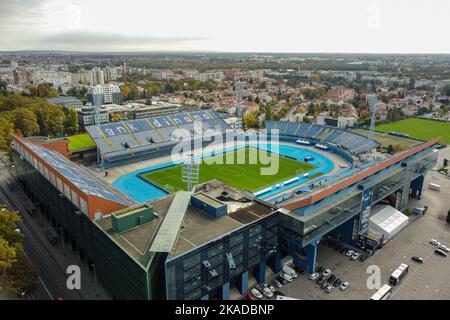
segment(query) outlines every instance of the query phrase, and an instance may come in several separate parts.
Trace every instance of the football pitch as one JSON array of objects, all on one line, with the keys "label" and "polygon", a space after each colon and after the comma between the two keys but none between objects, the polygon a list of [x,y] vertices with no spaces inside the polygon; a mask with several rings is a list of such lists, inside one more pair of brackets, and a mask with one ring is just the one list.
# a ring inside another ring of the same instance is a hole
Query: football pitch
[{"label": "football pitch", "polygon": [[407,118],[409,119],[401,120],[396,122],[385,124],[380,125],[376,127],[376,131],[389,132],[391,131],[408,134],[410,135],[410,137],[422,140],[430,140],[438,136],[443,136],[441,143],[446,144],[450,144],[450,123],[446,122],[436,121],[427,119],[413,118]]},{"label": "football pitch", "polygon": [[[215,156],[216,163],[210,164],[208,164],[203,161],[200,165],[199,183],[206,182],[215,179],[219,180],[233,187],[240,189],[246,189],[253,191],[266,187],[303,173],[308,172],[317,167],[310,164],[294,160],[280,155],[278,158],[279,162],[279,167],[277,173],[273,175],[261,175],[261,168],[270,167],[270,164],[261,164],[259,160],[257,164],[249,164],[249,157],[250,149],[257,150],[253,148],[247,148],[236,151],[232,151]],[[181,178],[182,169],[180,164],[166,168],[140,174],[140,177],[153,184],[165,190],[172,192],[187,189],[187,183],[183,182]],[[238,152],[245,152],[245,164],[237,164],[237,156]],[[235,164],[225,164],[226,157],[231,157],[231,153]],[[209,158],[207,162],[211,163],[213,159]],[[217,163],[220,159],[223,163]],[[269,156],[273,158],[275,154]]]},{"label": "football pitch", "polygon": [[94,142],[89,135],[90,134],[84,133],[86,134],[81,134],[70,136],[68,137],[69,141],[69,151],[72,151],[91,147],[95,147],[95,143]]}]

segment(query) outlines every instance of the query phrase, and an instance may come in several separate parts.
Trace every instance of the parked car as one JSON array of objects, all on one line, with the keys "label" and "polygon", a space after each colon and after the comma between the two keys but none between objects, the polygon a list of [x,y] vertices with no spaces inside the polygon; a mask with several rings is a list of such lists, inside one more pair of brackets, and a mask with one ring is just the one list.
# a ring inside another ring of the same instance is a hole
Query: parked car
[{"label": "parked car", "polygon": [[321,276],[322,277],[319,277],[316,281],[315,280],[316,284],[320,285],[327,280],[325,278]]},{"label": "parked car", "polygon": [[331,274],[331,270],[329,269],[325,269],[322,274],[322,276],[327,277]]},{"label": "parked car", "polygon": [[275,278],[274,283],[277,288],[281,288],[282,287],[282,283],[278,280],[276,279]]},{"label": "parked car", "polygon": [[423,258],[415,256],[414,256],[410,259],[412,260],[419,263],[423,263],[424,262]]},{"label": "parked car", "polygon": [[275,290],[275,288],[271,285],[267,283],[265,283],[264,286],[264,288],[267,288],[272,292],[276,291]]},{"label": "parked car", "polygon": [[329,285],[328,287],[327,285],[325,292],[327,293],[331,293],[334,289],[335,287],[333,285]]},{"label": "parked car", "polygon": [[277,280],[280,282],[284,285],[287,283],[287,280],[282,277],[281,274],[277,276]]},{"label": "parked car", "polygon": [[256,300],[256,298],[252,293],[248,292],[247,292],[244,297],[245,297],[246,300]]},{"label": "parked car", "polygon": [[263,293],[267,298],[269,298],[273,297],[273,293],[269,288],[265,287],[264,286]]},{"label": "parked car", "polygon": [[361,254],[357,252],[356,252],[351,256],[351,260],[358,260],[358,258],[359,258]]},{"label": "parked car", "polygon": [[434,253],[435,251],[435,253],[444,257],[447,257],[447,253],[443,251],[440,249],[435,249]]},{"label": "parked car", "polygon": [[255,288],[254,287],[251,291],[251,294],[257,298],[258,299],[262,299],[263,297],[263,296],[260,291],[259,291]]},{"label": "parked car", "polygon": [[57,234],[49,229],[44,229],[44,233],[48,240],[52,245],[56,245],[59,242],[60,238]]},{"label": "parked car", "polygon": [[337,288],[338,287],[339,287],[342,282],[341,281],[338,277],[337,279],[335,279],[334,283],[333,281],[333,286]]},{"label": "parked car", "polygon": [[301,274],[305,271],[302,267],[298,266],[294,266],[294,270],[299,274]]},{"label": "parked car", "polygon": [[321,284],[320,288],[322,289],[326,289],[329,285],[330,284],[326,281],[325,281]]},{"label": "parked car", "polygon": [[354,253],[354,251],[350,249],[351,250],[348,250],[345,254],[346,256],[351,257]]},{"label": "parked car", "polygon": [[343,282],[340,287],[340,290],[344,291],[347,290],[347,289],[350,285],[350,283],[348,282]]},{"label": "parked car", "polygon": [[345,255],[349,249],[344,247],[343,247],[340,251],[341,254]]},{"label": "parked car", "polygon": [[291,276],[293,278],[297,278],[298,276],[294,269],[293,269],[290,267],[286,265],[285,265],[282,267],[282,271],[287,274]]},{"label": "parked car", "polygon": [[449,248],[442,244],[440,244],[438,245],[438,249],[439,249],[445,252],[450,252],[450,248]]},{"label": "parked car", "polygon": [[321,273],[323,273],[321,272],[325,269],[322,267],[318,267],[316,271],[316,272]]},{"label": "parked car", "polygon": [[309,279],[314,281],[315,280],[319,278],[320,274],[317,272],[313,273],[309,276]]},{"label": "parked car", "polygon": [[333,281],[337,278],[336,277],[335,275],[331,275],[328,279],[328,280],[330,283],[335,282]]},{"label": "parked car", "polygon": [[441,243],[437,241],[438,240],[432,239],[430,240],[430,244],[432,244],[436,246],[437,246]]},{"label": "parked car", "polygon": [[290,275],[286,273],[282,273],[281,276],[283,278],[288,282],[289,282],[289,283],[293,281],[293,277]]},{"label": "parked car", "polygon": [[275,291],[274,294],[276,296],[285,296],[285,294],[283,292],[279,291]]}]

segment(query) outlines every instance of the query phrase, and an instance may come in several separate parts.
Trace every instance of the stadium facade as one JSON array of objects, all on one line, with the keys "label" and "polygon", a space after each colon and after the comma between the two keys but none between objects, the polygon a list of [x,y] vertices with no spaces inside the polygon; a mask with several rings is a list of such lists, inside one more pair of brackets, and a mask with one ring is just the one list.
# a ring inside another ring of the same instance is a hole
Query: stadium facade
[{"label": "stadium facade", "polygon": [[[114,299],[229,299],[232,291],[246,292],[253,282],[260,283],[281,270],[283,257],[290,256],[296,265],[302,266],[310,272],[314,272],[318,244],[321,239],[330,236],[350,245],[372,253],[381,248],[384,239],[370,228],[371,208],[379,203],[388,204],[401,211],[405,210],[409,197],[420,197],[423,191],[424,176],[436,163],[439,138],[426,142],[418,142],[414,146],[391,155],[367,160],[366,155],[381,147],[379,143],[346,130],[323,126],[288,122],[266,122],[266,129],[278,129],[283,142],[293,143],[299,139],[326,147],[327,152],[336,154],[352,163],[351,167],[340,170],[336,173],[313,178],[307,183],[282,191],[268,199],[246,190],[237,190],[219,181],[212,181],[199,185],[191,192],[184,191],[166,195],[145,203],[138,203],[108,184],[99,173],[68,160],[67,141],[54,142],[15,135],[13,139],[13,153],[17,177],[26,192],[40,210],[63,235],[64,241],[68,242],[86,263],[94,265],[97,278]],[[172,133],[177,127],[195,131],[193,124],[196,119],[204,124],[202,130],[213,129],[225,132],[229,127],[215,112],[208,110],[104,125],[88,128],[105,165],[111,167],[165,156],[177,141]]]}]

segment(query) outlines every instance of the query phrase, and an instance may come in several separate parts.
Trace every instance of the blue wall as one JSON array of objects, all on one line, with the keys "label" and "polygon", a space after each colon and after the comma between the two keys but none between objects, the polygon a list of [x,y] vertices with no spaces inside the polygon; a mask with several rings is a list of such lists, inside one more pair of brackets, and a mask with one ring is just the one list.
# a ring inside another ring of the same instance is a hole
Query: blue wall
[{"label": "blue wall", "polygon": [[214,218],[218,218],[227,214],[227,205],[225,204],[217,208],[210,205],[206,203],[194,196],[191,196],[191,204],[195,207],[206,213],[212,217]]}]

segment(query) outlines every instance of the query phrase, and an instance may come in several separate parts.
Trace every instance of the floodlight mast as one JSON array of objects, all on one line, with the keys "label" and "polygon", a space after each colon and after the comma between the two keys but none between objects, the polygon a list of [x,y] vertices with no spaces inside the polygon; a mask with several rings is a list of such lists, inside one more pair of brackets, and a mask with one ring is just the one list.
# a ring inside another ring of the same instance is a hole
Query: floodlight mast
[{"label": "floodlight mast", "polygon": [[[99,132],[100,133],[101,116],[100,107],[99,105],[94,105],[94,123],[97,128],[97,129]],[[97,139],[97,160],[100,169],[103,169],[104,164],[104,160],[102,155],[101,152],[101,144],[103,143],[102,139]]]},{"label": "floodlight mast", "polygon": [[374,134],[375,130],[376,120],[377,104],[377,100],[376,89],[375,81],[373,81],[372,84],[372,89],[373,93],[369,95],[369,109],[371,113],[371,119],[369,133],[369,139],[373,139]]},{"label": "floodlight mast", "polygon": [[195,183],[198,183],[199,179],[199,174],[200,168],[198,163],[195,163],[194,155],[190,154],[188,159],[185,160],[183,165],[182,166],[182,181],[187,183],[188,187],[188,191],[192,191]]},{"label": "floodlight mast", "polygon": [[242,100],[242,96],[245,89],[245,83],[240,81],[235,83],[235,91],[237,106],[236,110],[237,112],[237,121],[235,126],[235,130],[237,130],[242,129],[243,125],[243,110],[241,102]]}]

